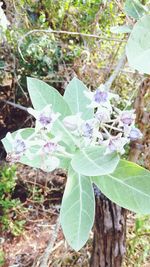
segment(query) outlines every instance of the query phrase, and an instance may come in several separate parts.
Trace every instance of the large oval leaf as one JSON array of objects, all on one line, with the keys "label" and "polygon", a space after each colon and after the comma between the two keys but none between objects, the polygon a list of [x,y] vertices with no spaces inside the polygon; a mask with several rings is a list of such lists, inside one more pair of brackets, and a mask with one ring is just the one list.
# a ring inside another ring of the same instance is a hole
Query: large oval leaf
[{"label": "large oval leaf", "polygon": [[74,170],[86,176],[93,176],[102,175],[110,173],[112,173],[115,169],[119,161],[119,156],[115,153],[105,155],[105,152],[106,148],[104,147],[97,146],[93,147],[89,147],[77,152],[74,156],[71,162],[71,164]]},{"label": "large oval leaf", "polygon": [[58,112],[60,113],[62,118],[63,118],[66,116],[71,114],[71,112],[68,105],[58,91],[54,88],[50,86],[44,82],[35,78],[29,78],[28,76],[27,80],[27,84],[30,97],[33,105],[36,110],[40,110],[44,108],[46,105],[51,104],[54,112]]},{"label": "large oval leaf", "polygon": [[85,96],[84,92],[88,90],[86,86],[83,83],[83,82],[76,78],[73,78],[69,83],[66,89],[64,94],[64,98],[68,104],[73,114],[80,113],[81,111],[82,115],[82,118],[85,119],[89,119],[93,118],[94,112],[95,111],[91,108],[86,107],[90,104],[90,100]]},{"label": "large oval leaf", "polygon": [[96,177],[92,177],[93,181],[99,188],[109,199],[122,207],[138,213],[149,214],[150,212],[150,172],[134,163],[125,160],[121,160],[116,169],[113,173],[108,175]]},{"label": "large oval leaf", "polygon": [[82,176],[78,173],[77,173],[70,169],[68,175],[67,183],[63,197],[60,215],[61,223],[64,234],[66,239],[71,247],[77,251],[81,249],[88,239],[89,237],[89,233],[92,227],[94,222],[95,208],[95,201],[93,189],[91,182],[89,177]]},{"label": "large oval leaf", "polygon": [[131,17],[137,20],[141,18],[148,10],[147,9],[144,5],[141,4],[139,0],[126,0],[124,9],[126,14]]},{"label": "large oval leaf", "polygon": [[127,43],[126,49],[126,53],[129,63],[130,66],[135,69],[142,73],[150,74],[150,59],[149,61],[150,55],[150,15],[146,15],[137,22],[134,27]]},{"label": "large oval leaf", "polygon": [[54,112],[60,112],[61,115],[59,119],[55,122],[53,127],[51,131],[54,136],[62,134],[63,141],[67,144],[67,145],[72,146],[76,143],[75,139],[72,135],[64,126],[61,120],[62,119],[66,116],[70,115],[72,113],[71,112],[68,105],[63,98],[56,89],[50,86],[44,82],[35,78],[27,78],[27,82],[29,94],[33,105],[36,110],[40,110],[43,109],[46,105],[51,104]]}]

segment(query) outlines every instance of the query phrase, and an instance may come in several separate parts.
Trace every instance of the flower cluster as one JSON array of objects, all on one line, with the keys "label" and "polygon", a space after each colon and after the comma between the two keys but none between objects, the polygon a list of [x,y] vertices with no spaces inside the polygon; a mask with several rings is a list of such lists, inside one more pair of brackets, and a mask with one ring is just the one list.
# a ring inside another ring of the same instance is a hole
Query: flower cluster
[{"label": "flower cluster", "polygon": [[[85,91],[85,95],[90,101],[90,105],[87,106],[88,109],[94,109],[94,113],[93,118],[85,120],[82,116],[82,113],[78,113],[74,115],[66,116],[61,122],[66,129],[77,141],[78,139],[77,145],[79,149],[91,145],[101,145],[106,147],[105,154],[116,152],[123,154],[125,151],[125,145],[132,141],[142,138],[142,134],[139,129],[135,127],[135,110],[121,110],[115,107],[114,103],[118,101],[119,97],[118,95],[111,93],[106,90],[105,85],[101,85],[96,91],[92,92]],[[51,105],[47,105],[41,110],[35,110],[29,107],[28,112],[36,118],[35,129],[31,135],[25,139],[22,137],[21,132],[11,135],[9,132],[6,137],[11,145],[11,153],[9,153],[7,158],[13,162],[20,161],[23,157],[27,157],[31,161],[36,157],[40,157],[41,169],[45,171],[50,171],[58,167],[60,162],[60,156],[69,157],[73,156],[68,153],[63,145],[63,135],[61,134],[54,136],[51,133],[53,126],[58,119],[60,119],[60,113],[54,113]]]},{"label": "flower cluster", "polygon": [[41,158],[41,169],[45,171],[51,171],[59,166],[59,159],[56,155],[60,154],[61,155],[65,153],[65,150],[63,146],[59,145],[59,141],[61,140],[61,136],[51,137],[50,139],[49,133],[50,133],[54,123],[60,115],[59,113],[53,113],[51,105],[48,105],[41,110],[42,111],[37,111],[31,108],[28,109],[28,112],[36,118],[35,130],[32,135],[25,139],[22,136],[20,131],[16,134],[7,133],[6,137],[11,145],[11,153],[8,153],[7,160],[13,162],[17,162],[21,160],[25,155],[30,161],[34,160],[37,155]]},{"label": "flower cluster", "polygon": [[82,114],[78,114],[75,116],[69,116],[64,119],[64,123],[67,128],[75,135],[82,137],[83,139],[82,145],[86,146],[87,145],[99,144],[106,147],[106,154],[114,152],[117,152],[121,154],[125,153],[125,148],[124,150],[125,145],[129,143],[130,141],[134,141],[142,138],[142,134],[139,129],[135,127],[135,120],[136,116],[134,110],[124,110],[122,111],[119,109],[111,102],[119,100],[119,96],[115,94],[108,92],[104,85],[101,85],[96,91],[92,92],[85,92],[86,97],[88,97],[91,102],[88,108],[95,108],[95,113],[93,119],[87,120],[86,121],[82,119]]}]

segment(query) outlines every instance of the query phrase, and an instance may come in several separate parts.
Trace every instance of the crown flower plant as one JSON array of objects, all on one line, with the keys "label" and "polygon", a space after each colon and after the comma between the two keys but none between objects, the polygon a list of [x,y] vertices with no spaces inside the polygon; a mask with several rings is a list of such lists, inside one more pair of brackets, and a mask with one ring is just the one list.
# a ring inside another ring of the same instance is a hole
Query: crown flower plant
[{"label": "crown flower plant", "polygon": [[118,110],[117,103],[119,96],[108,91],[105,85],[100,85],[100,87],[93,92],[89,91],[85,85],[78,78],[73,78],[68,85],[63,96],[60,95],[56,89],[37,79],[28,77],[27,82],[29,94],[34,108],[28,108],[28,112],[35,118],[35,128],[29,128],[21,129],[13,133],[8,133],[2,141],[7,153],[7,158],[13,162],[19,162],[49,172],[59,167],[67,170],[68,176],[61,207],[60,216],[60,220],[63,232],[66,239],[70,246],[77,251],[81,249],[88,239],[91,230],[94,222],[95,210],[95,201],[93,185],[94,183],[106,197],[120,206],[135,212],[146,214],[150,213],[150,172],[136,164],[128,161],[123,158],[126,146],[132,141],[142,138],[142,134],[135,124],[136,115],[134,110]]}]

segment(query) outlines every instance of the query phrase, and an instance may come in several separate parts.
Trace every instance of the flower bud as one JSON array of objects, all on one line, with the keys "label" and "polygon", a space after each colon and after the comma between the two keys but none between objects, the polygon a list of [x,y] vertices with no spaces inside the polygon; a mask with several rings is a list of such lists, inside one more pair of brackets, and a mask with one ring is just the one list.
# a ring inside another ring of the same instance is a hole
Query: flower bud
[{"label": "flower bud", "polygon": [[143,135],[139,129],[135,127],[133,128],[131,128],[131,130],[129,134],[129,137],[131,141],[136,141],[134,140],[140,139],[144,136]]},{"label": "flower bud", "polygon": [[136,115],[134,114],[134,110],[130,110],[132,111],[125,111],[121,112],[120,120],[123,124],[124,125],[132,125],[130,124],[134,123]]},{"label": "flower bud", "polygon": [[73,132],[74,131],[78,130],[78,128],[79,128],[82,121],[81,116],[81,114],[76,114],[78,115],[73,115],[65,117],[63,121],[64,126],[69,130]]}]

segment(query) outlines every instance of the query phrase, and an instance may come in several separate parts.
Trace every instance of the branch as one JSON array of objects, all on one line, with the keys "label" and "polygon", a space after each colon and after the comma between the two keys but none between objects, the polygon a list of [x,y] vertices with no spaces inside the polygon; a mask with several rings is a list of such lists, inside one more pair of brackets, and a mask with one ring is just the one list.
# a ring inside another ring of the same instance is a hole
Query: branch
[{"label": "branch", "polygon": [[53,232],[52,237],[48,243],[48,244],[42,256],[42,259],[40,264],[39,267],[47,267],[48,265],[48,263],[49,257],[52,252],[55,242],[57,238],[58,233],[60,226],[60,220],[59,216],[58,216],[55,227]]},{"label": "branch", "polygon": [[117,65],[112,74],[106,82],[105,84],[108,90],[111,88],[112,84],[117,77],[120,72],[122,68],[125,64],[126,60],[126,55],[127,54],[123,53],[121,58],[119,60]]},{"label": "branch", "polygon": [[22,58],[25,62],[29,62],[27,61],[26,61],[21,51],[21,48],[20,48],[25,38],[30,35],[34,33],[51,33],[62,34],[75,35],[87,37],[99,39],[107,41],[124,42],[126,42],[126,40],[124,40],[117,38],[102,37],[98,35],[93,34],[89,34],[77,32],[64,31],[60,30],[59,31],[55,30],[50,30],[52,29],[47,30],[41,29],[36,29],[29,31],[21,37],[18,43],[18,50]]},{"label": "branch", "polygon": [[28,112],[26,107],[23,106],[12,102],[0,99],[1,102],[8,104],[14,107],[15,108],[17,108],[26,112]]}]

